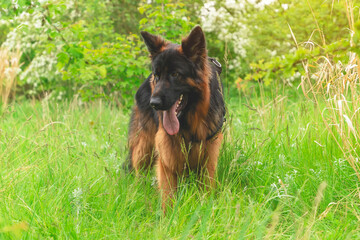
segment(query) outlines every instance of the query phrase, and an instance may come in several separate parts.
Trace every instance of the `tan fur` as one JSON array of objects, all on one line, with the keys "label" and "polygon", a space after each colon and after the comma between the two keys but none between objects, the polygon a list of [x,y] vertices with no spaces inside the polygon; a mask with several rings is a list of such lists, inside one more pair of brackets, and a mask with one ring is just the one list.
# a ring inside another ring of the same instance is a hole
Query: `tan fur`
[{"label": "tan fur", "polygon": [[178,180],[184,173],[190,170],[195,171],[199,173],[202,181],[206,187],[214,187],[214,177],[216,170],[218,156],[223,136],[221,132],[212,139],[199,142],[190,142],[179,136],[175,137],[175,138],[168,135],[161,126],[155,136],[155,144],[158,154],[158,160],[156,166],[156,170],[159,183],[159,188],[162,195],[162,205],[164,210],[176,190]]},{"label": "tan fur", "polygon": [[178,54],[183,54],[183,51],[181,46],[180,45],[177,49],[177,51],[180,53]]},{"label": "tan fur", "polygon": [[134,143],[132,150],[132,162],[133,166],[136,171],[136,173],[138,173],[140,169],[149,168],[152,164],[152,162],[154,157],[154,153],[153,148],[154,144],[153,139],[150,138],[147,134],[140,132],[140,133],[135,139],[136,141]]},{"label": "tan fur", "polygon": [[[156,127],[153,121],[146,121],[146,116],[143,116],[139,111],[137,107],[134,107],[134,119],[132,127],[132,133],[129,137],[129,142],[130,150],[132,153],[131,161],[134,168],[138,175],[140,169],[148,168],[153,165],[156,156],[156,152],[154,150],[154,138],[156,131]],[[141,127],[141,121],[146,122],[145,127]]]},{"label": "tan fur", "polygon": [[205,163],[204,169],[207,171],[203,173],[205,184],[206,184],[211,187],[214,187],[214,178],[217,166],[220,149],[223,138],[223,134],[219,132],[219,134],[212,139],[211,139],[207,141],[206,152],[208,158],[206,162]]},{"label": "tan fur", "polygon": [[206,139],[209,129],[205,122],[212,122],[212,119],[205,119],[208,112],[210,101],[210,90],[208,80],[211,76],[210,72],[210,68],[207,63],[205,66],[206,71],[205,71],[199,76],[202,76],[202,83],[196,83],[191,79],[187,79],[187,83],[192,86],[197,87],[195,88],[201,89],[202,95],[202,99],[198,104],[196,109],[193,113],[188,115],[187,121],[191,123],[191,132],[196,138],[201,140]]},{"label": "tan fur", "polygon": [[153,76],[152,74],[150,81],[151,92],[153,92],[155,88],[154,74]]}]

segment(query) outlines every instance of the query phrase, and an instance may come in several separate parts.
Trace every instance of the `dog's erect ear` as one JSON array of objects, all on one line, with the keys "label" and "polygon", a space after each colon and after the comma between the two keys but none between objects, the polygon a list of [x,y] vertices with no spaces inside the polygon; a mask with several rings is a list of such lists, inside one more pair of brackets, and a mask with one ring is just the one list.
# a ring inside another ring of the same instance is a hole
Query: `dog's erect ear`
[{"label": "dog's erect ear", "polygon": [[154,35],[144,31],[141,31],[141,34],[148,49],[152,57],[153,57],[160,52],[162,47],[166,45],[166,43],[162,37]]},{"label": "dog's erect ear", "polygon": [[191,60],[195,63],[200,63],[200,61],[206,59],[207,54],[206,49],[206,43],[204,34],[200,26],[196,26],[190,33],[189,36],[182,40],[182,50],[185,55]]}]

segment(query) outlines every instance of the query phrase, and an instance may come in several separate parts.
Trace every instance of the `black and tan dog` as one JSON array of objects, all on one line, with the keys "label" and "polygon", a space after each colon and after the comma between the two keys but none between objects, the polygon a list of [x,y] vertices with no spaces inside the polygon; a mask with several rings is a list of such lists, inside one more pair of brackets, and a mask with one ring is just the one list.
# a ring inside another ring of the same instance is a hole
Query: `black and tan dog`
[{"label": "black and tan dog", "polygon": [[146,32],[140,32],[148,48],[152,62],[152,73],[139,88],[136,94],[136,101],[131,118],[129,133],[129,166],[138,173],[140,169],[147,168],[155,164],[164,209],[168,198],[172,198],[177,186],[178,178],[189,170],[194,170],[202,177],[205,184],[213,185],[220,147],[223,137],[221,130],[224,121],[225,109],[221,83],[219,77],[221,70],[221,65],[215,60],[207,56],[205,37],[201,28],[197,26],[191,32],[189,36],[182,40],[181,45],[170,43],[159,37]]}]

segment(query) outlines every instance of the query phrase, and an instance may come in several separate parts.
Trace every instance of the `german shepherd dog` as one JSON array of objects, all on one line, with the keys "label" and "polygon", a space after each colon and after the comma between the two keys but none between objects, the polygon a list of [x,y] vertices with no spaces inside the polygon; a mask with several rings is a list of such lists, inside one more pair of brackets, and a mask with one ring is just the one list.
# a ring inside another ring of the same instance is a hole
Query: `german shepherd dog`
[{"label": "german shepherd dog", "polygon": [[190,170],[196,171],[207,186],[214,186],[214,175],[216,170],[219,152],[223,136],[221,130],[224,122],[225,108],[222,90],[222,85],[219,79],[221,71],[221,65],[214,59],[207,57],[205,37],[201,27],[196,26],[187,37],[182,40],[181,45],[171,43],[158,36],[145,32],[140,32],[148,49],[152,63],[152,72],[139,88],[135,96],[136,102],[132,114],[129,126],[129,168],[134,169],[137,175],[141,169],[156,165],[157,178],[162,197],[162,206],[165,211],[168,200],[172,198],[176,190],[179,178]]}]

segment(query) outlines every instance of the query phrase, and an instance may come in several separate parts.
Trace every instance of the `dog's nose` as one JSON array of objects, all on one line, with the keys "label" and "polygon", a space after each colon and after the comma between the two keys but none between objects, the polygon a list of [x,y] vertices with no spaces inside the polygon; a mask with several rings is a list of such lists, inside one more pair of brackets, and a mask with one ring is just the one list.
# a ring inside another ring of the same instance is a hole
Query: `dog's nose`
[{"label": "dog's nose", "polygon": [[150,106],[156,110],[160,109],[162,105],[162,101],[160,97],[158,96],[154,96],[156,97],[151,97],[150,100]]}]

